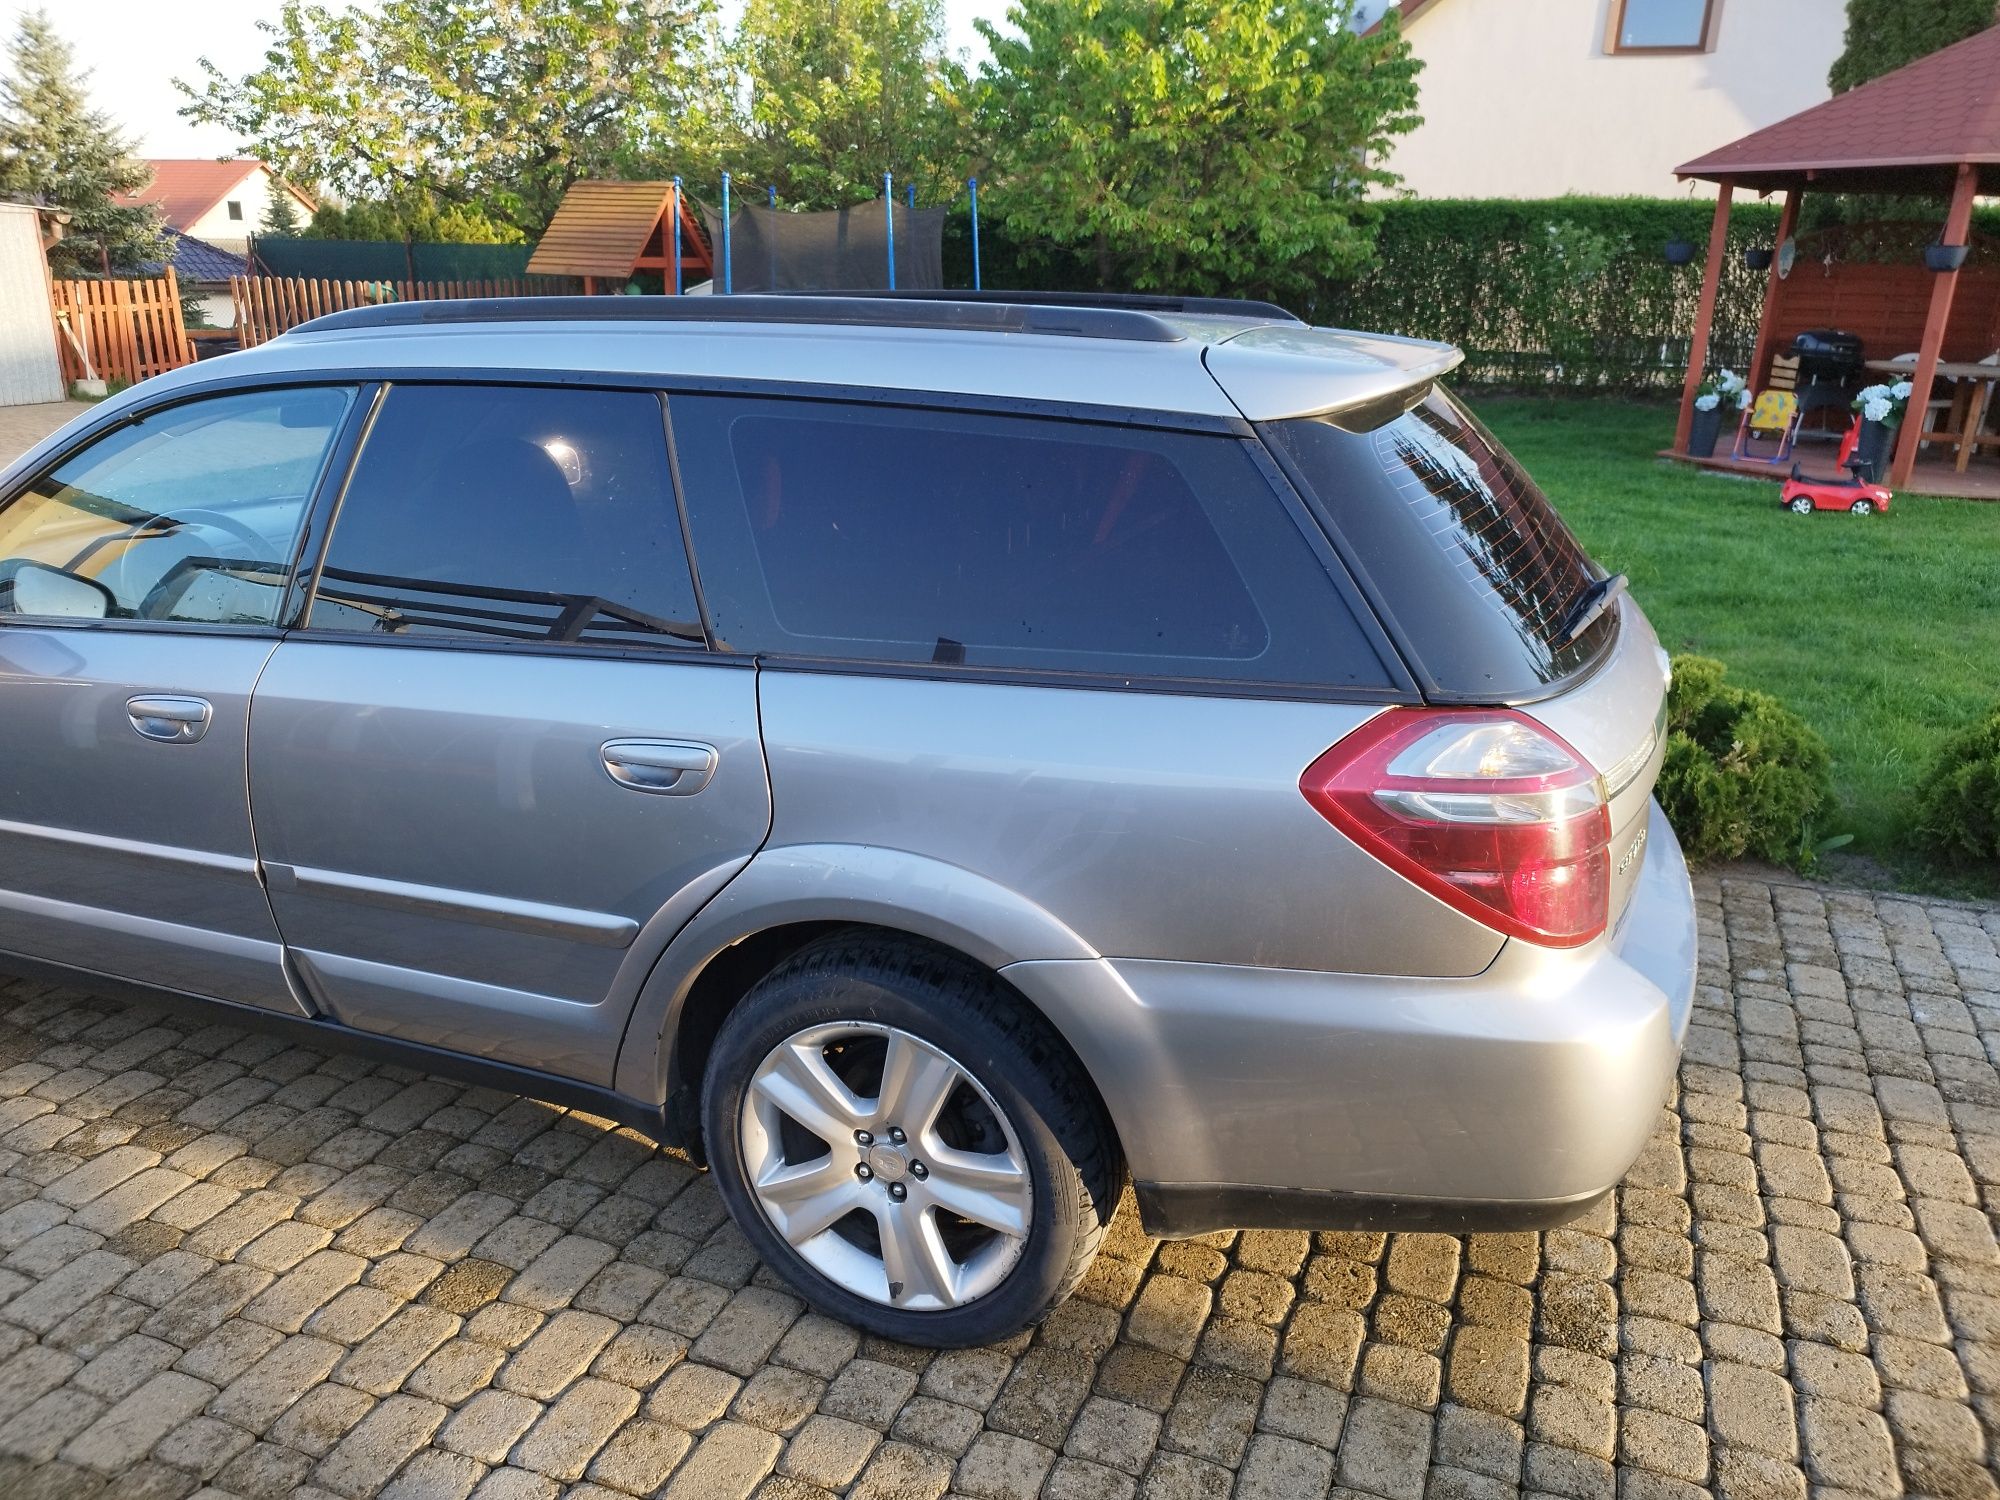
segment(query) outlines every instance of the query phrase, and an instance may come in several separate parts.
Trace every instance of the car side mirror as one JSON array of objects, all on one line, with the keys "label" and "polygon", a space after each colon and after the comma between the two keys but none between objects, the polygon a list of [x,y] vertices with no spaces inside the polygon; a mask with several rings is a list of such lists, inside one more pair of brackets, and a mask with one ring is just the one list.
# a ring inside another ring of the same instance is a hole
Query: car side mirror
[{"label": "car side mirror", "polygon": [[102,583],[46,564],[22,560],[10,570],[12,587],[8,612],[18,615],[81,619],[105,619],[115,606],[115,595]]}]

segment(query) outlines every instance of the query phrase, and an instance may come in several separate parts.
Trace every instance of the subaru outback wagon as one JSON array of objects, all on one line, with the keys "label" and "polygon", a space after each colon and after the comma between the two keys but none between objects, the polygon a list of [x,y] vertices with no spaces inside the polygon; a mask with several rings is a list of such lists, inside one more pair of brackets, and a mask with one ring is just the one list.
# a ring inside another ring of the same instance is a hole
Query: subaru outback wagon
[{"label": "subaru outback wagon", "polygon": [[754,1249],[823,1311],[890,1336],[939,1345],[990,1341],[1043,1317],[1086,1273],[1129,1175],[1146,1232],[1181,1237],[1228,1227],[1531,1228],[1563,1221],[1607,1194],[1655,1127],[1692,1002],[1695,922],[1684,861],[1651,793],[1661,756],[1666,660],[1637,605],[1593,563],[1519,465],[1437,382],[1459,359],[1448,346],[1313,328],[1261,303],[1001,296],[542,300],[390,306],[323,317],[261,347],[150,380],[70,424],[0,476],[0,947],[13,971],[165,996],[620,1120],[705,1162]]}]

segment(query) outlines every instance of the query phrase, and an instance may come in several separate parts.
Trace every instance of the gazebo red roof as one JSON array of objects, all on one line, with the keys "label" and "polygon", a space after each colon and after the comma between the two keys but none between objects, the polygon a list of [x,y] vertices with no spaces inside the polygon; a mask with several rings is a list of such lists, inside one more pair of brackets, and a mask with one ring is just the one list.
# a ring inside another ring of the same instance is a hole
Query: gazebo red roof
[{"label": "gazebo red roof", "polygon": [[1978,171],[1978,192],[2000,194],[2000,26],[1992,26],[1967,39],[1749,135],[1676,168],[1679,177],[1734,181],[1738,187],[1763,192],[1805,186],[1827,191],[1944,193],[1950,190],[1958,164],[1971,163]]}]

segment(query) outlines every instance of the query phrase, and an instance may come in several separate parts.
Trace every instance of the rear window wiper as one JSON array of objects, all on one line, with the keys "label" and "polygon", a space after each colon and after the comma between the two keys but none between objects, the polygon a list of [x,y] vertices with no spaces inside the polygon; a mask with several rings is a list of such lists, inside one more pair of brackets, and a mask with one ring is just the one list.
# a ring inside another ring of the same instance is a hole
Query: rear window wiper
[{"label": "rear window wiper", "polygon": [[1607,577],[1591,585],[1579,596],[1565,616],[1551,642],[1553,648],[1559,649],[1573,642],[1628,589],[1629,583],[1627,575],[1621,572]]}]

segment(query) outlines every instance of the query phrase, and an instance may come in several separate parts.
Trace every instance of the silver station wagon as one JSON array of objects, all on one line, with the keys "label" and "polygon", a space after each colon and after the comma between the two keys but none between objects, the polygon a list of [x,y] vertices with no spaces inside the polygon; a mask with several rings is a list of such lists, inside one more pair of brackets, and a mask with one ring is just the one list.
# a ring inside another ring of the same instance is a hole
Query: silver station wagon
[{"label": "silver station wagon", "polygon": [[10,970],[178,1002],[616,1118],[703,1161],[758,1254],[825,1312],[895,1338],[944,1345],[990,1341],[1044,1317],[1083,1277],[1129,1178],[1147,1232],[1182,1237],[1227,1227],[1530,1228],[1562,1222],[1607,1194],[1642,1148],[1672,1081],[1694,988],[1695,924],[1684,860],[1650,793],[1661,759],[1666,659],[1622,579],[1595,566],[1517,462],[1437,383],[1458,360],[1447,346],[1313,328],[1262,303],[995,295],[433,302],[330,315],[260,347],[147,381],[61,430],[0,476],[0,955]]}]

